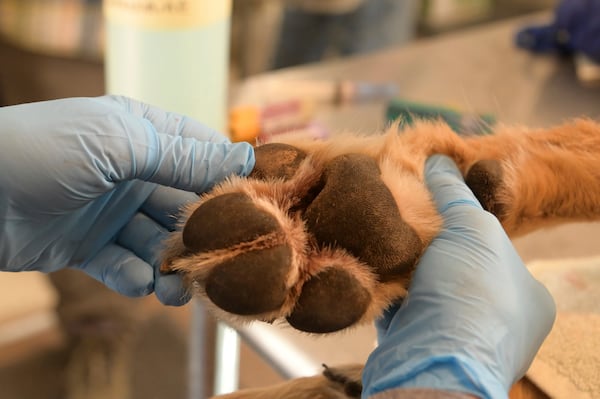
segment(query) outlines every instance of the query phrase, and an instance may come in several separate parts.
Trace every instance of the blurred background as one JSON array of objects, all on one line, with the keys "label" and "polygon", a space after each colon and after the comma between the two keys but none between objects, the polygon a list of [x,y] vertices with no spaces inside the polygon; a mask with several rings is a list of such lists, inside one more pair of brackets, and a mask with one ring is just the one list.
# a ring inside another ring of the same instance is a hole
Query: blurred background
[{"label": "blurred background", "polygon": [[[183,398],[188,396],[188,360],[192,305],[176,308],[162,307],[154,298],[130,299],[119,296],[77,271],[62,271],[49,276],[32,273],[0,273],[0,394],[4,398]],[[557,2],[549,0],[313,0],[234,0],[231,23],[229,83],[232,88],[245,80],[276,70],[364,55],[518,16],[551,10]],[[105,39],[101,0],[0,0],[0,106],[74,96],[97,96],[105,93],[104,56]],[[282,377],[250,348],[242,342],[239,379],[241,387],[253,387],[281,381]],[[215,321],[207,315],[204,325],[207,362],[202,369],[206,381],[212,381],[214,374],[211,365]]]},{"label": "blurred background", "polygon": [[[240,79],[269,70],[370,52],[408,43],[413,40],[555,7],[556,1],[549,0],[331,0],[327,1],[295,0],[234,0],[231,27],[231,79]],[[0,0],[0,103],[7,104],[80,95],[98,95],[105,93],[103,71],[104,28],[101,0]]]}]

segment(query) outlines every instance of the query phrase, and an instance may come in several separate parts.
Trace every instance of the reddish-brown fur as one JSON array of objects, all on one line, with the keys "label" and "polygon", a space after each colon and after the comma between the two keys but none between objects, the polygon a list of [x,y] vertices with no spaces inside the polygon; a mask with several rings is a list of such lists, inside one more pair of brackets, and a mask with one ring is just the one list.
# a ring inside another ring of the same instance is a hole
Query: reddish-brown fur
[{"label": "reddish-brown fur", "polygon": [[[231,315],[216,308],[218,314],[235,322],[251,320],[270,320],[288,315],[292,310],[304,283],[320,272],[320,259],[343,258],[347,254],[334,248],[307,253],[306,246],[310,238],[303,221],[288,212],[294,200],[306,195],[306,190],[313,185],[328,162],[341,155],[355,153],[365,154],[377,161],[381,171],[381,178],[393,196],[404,221],[413,228],[425,248],[441,228],[441,221],[423,181],[423,169],[426,158],[433,154],[446,154],[455,160],[464,175],[480,160],[494,160],[499,162],[501,179],[492,189],[491,195],[501,213],[497,215],[510,236],[517,236],[543,226],[570,220],[589,220],[597,217],[600,209],[600,167],[596,150],[600,148],[600,126],[591,120],[578,120],[552,129],[534,129],[498,127],[493,135],[462,138],[444,124],[423,122],[401,133],[393,126],[386,134],[369,136],[339,135],[327,141],[301,142],[287,142],[310,155],[301,164],[293,179],[265,180],[234,178],[220,185],[186,210],[182,219],[184,223],[192,212],[208,200],[230,192],[245,192],[257,206],[273,216],[281,226],[281,233],[208,253],[190,254],[183,245],[180,233],[175,233],[168,245],[166,256],[168,268],[183,273],[197,289],[198,295],[203,295],[202,282],[213,267],[241,252],[260,247],[267,240],[287,243],[293,250],[293,264],[285,284],[291,290],[284,304],[277,310],[254,316]],[[342,264],[368,289],[372,299],[371,305],[360,321],[368,322],[393,300],[404,295],[409,276],[384,284],[379,283],[377,276],[351,257]]]},{"label": "reddish-brown fur", "polygon": [[[422,122],[400,133],[393,125],[386,134],[371,136],[339,135],[327,141],[303,142],[287,142],[309,155],[292,179],[263,180],[234,178],[222,184],[184,212],[182,223],[207,200],[229,192],[246,192],[259,207],[274,215],[282,227],[280,239],[292,248],[295,257],[286,281],[290,291],[283,306],[273,312],[247,316],[232,315],[213,306],[218,315],[234,322],[271,319],[288,316],[293,310],[303,285],[321,272],[320,266],[326,258],[340,259],[349,254],[334,248],[325,250],[305,250],[310,237],[301,219],[289,214],[290,201],[307,194],[302,191],[313,185],[328,162],[344,154],[365,154],[377,161],[383,181],[393,196],[403,220],[413,228],[425,248],[440,230],[442,222],[424,182],[423,170],[426,159],[433,154],[446,154],[455,161],[474,191],[490,211],[495,212],[508,234],[513,238],[539,228],[567,221],[597,219],[600,215],[600,125],[592,120],[580,119],[549,129],[531,129],[499,126],[492,135],[464,137],[457,135],[446,124]],[[175,233],[166,252],[165,269],[181,272],[203,297],[203,280],[212,267],[218,266],[223,257],[235,257],[239,248],[229,248],[210,254],[189,254],[182,243],[180,233]],[[341,262],[370,294],[371,304],[358,322],[369,322],[393,301],[405,295],[410,275],[391,281],[381,281],[379,276],[357,259]],[[302,398],[302,383],[282,387],[281,398]],[[265,393],[253,392],[233,397],[254,398],[266,397]]]}]

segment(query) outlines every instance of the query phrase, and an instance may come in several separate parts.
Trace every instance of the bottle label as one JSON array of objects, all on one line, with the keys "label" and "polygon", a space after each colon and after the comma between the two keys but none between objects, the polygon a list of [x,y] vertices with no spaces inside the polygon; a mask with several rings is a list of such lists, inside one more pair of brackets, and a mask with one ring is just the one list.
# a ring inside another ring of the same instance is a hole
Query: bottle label
[{"label": "bottle label", "polygon": [[182,28],[188,28],[207,25],[229,17],[231,12],[231,0],[103,0],[103,7],[105,18],[109,21],[133,26],[157,29]]}]

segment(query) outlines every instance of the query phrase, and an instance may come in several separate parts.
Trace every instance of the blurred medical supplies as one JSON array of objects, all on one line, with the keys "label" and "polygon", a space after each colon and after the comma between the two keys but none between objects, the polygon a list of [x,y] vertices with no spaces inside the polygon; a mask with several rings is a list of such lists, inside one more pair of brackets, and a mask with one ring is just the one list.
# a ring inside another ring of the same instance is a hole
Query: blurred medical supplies
[{"label": "blurred medical supplies", "polygon": [[556,53],[561,55],[574,57],[577,76],[582,83],[587,86],[600,86],[600,1],[580,0],[563,0],[555,10],[553,21],[546,25],[525,27],[516,33],[515,40],[517,46],[537,54],[546,53]]},{"label": "blurred medical supplies", "polygon": [[494,116],[487,114],[468,113],[460,111],[450,107],[440,106],[409,101],[401,99],[394,99],[388,105],[386,113],[386,117],[389,122],[399,120],[400,128],[404,125],[411,125],[415,119],[441,120],[447,123],[453,130],[464,135],[489,133],[491,127],[495,122]]},{"label": "blurred medical supplies", "polygon": [[396,84],[389,82],[357,81],[341,79],[337,80],[323,79],[282,79],[256,83],[260,86],[259,93],[254,93],[255,99],[263,103],[277,102],[287,100],[300,100],[323,104],[323,103],[336,105],[348,103],[356,103],[391,99],[398,95],[398,88]]},{"label": "blurred medical supplies", "polygon": [[233,141],[266,142],[273,140],[274,136],[293,135],[308,139],[317,139],[326,137],[328,133],[327,129],[316,121],[314,117],[316,108],[326,106],[343,106],[347,104],[351,104],[381,101],[387,101],[394,98],[398,92],[397,86],[389,82],[376,82],[341,80],[294,80],[290,79],[262,83],[259,89],[252,92],[252,98],[242,102],[238,101],[239,105],[232,107],[229,112],[229,132]]},{"label": "blurred medical supplies", "polygon": [[257,106],[251,105],[235,107],[230,110],[229,117],[229,133],[232,141],[246,141],[252,143],[258,142],[263,143],[271,141],[276,135],[298,135],[308,139],[318,139],[327,137],[327,130],[313,119],[315,104],[309,101],[291,100],[282,102],[268,104],[264,106]]}]

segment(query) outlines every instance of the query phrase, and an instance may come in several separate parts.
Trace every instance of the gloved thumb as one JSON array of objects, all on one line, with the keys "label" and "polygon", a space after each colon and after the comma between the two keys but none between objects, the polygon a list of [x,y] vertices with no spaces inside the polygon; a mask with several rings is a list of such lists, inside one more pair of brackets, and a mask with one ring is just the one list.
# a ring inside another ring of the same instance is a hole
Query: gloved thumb
[{"label": "gloved thumb", "polygon": [[205,192],[218,182],[233,174],[245,176],[250,173],[254,165],[254,153],[250,144],[224,142],[218,143],[198,140],[194,138],[157,133],[151,124],[146,121],[149,125],[142,136],[134,137],[128,151],[131,155],[131,159],[124,159],[120,156],[113,156],[110,165],[107,178],[113,181],[120,181],[138,179],[197,193]]},{"label": "gloved thumb", "polygon": [[149,154],[145,167],[141,170],[138,178],[160,184],[198,193],[207,191],[214,185],[227,177],[235,174],[245,176],[251,172],[255,162],[253,149],[249,143],[219,143],[198,141],[197,139],[158,134],[158,146],[153,153]]},{"label": "gloved thumb", "polygon": [[433,197],[439,211],[442,215],[450,209],[458,205],[468,205],[479,209],[483,209],[473,193],[464,181],[461,173],[456,165],[449,157],[441,155],[434,155],[427,160],[425,166],[425,181],[427,186]]}]

